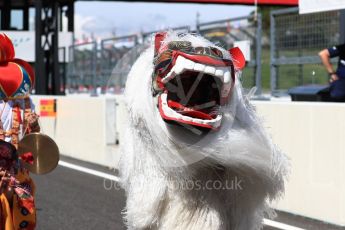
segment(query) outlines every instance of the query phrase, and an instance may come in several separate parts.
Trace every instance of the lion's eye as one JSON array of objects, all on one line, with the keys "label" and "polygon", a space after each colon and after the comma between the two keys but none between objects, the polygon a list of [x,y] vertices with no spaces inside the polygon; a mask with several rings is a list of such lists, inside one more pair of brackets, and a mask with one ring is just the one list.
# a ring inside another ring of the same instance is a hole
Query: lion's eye
[{"label": "lion's eye", "polygon": [[169,68],[169,66],[171,62],[171,51],[167,50],[157,57],[155,61],[154,60],[155,66],[155,72],[161,73],[165,71],[168,66]]},{"label": "lion's eye", "polygon": [[213,47],[209,48],[211,49],[211,53],[213,56],[217,56],[218,57],[223,58],[223,53],[218,49]]},{"label": "lion's eye", "polygon": [[168,44],[168,48],[171,50],[179,50],[187,52],[191,50],[192,49],[192,45],[191,42],[187,41],[173,41]]},{"label": "lion's eye", "polygon": [[213,56],[212,55],[211,51],[209,47],[205,47],[204,50],[204,54],[209,56]]},{"label": "lion's eye", "polygon": [[204,48],[202,47],[197,47],[194,49],[196,54],[204,54]]}]

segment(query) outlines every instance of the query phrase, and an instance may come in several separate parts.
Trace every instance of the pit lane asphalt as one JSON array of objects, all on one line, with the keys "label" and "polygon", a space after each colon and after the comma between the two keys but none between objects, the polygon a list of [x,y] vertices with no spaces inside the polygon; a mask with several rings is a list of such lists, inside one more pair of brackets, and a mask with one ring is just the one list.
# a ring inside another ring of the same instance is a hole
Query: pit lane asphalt
[{"label": "pit lane asphalt", "polygon": [[[121,212],[125,205],[125,199],[124,192],[118,189],[113,186],[110,190],[110,180],[106,181],[102,178],[91,175],[61,166],[58,166],[53,172],[42,176],[32,175],[36,185],[37,230],[96,230],[111,229],[118,230],[125,229],[122,218]],[[94,169],[115,175],[114,171],[98,166],[93,166]],[[84,164],[85,167],[91,164],[78,162],[78,165]],[[68,158],[68,162],[74,161]]]},{"label": "pit lane asphalt", "polygon": [[[46,175],[41,176],[30,174],[35,181],[36,187],[37,230],[101,230],[105,229],[110,230],[119,230],[126,229],[124,225],[121,213],[125,205],[125,198],[124,191],[118,188],[115,183],[101,177],[92,175],[62,166],[58,166],[54,171]],[[345,230],[345,228],[331,225],[303,217],[281,212],[277,212],[278,216],[275,220],[279,223],[284,223],[290,225],[290,227],[284,228],[277,228],[265,225],[264,230],[291,229],[298,227],[302,229],[325,230]],[[60,160],[100,172],[116,176],[117,172],[104,167],[62,156]]]}]

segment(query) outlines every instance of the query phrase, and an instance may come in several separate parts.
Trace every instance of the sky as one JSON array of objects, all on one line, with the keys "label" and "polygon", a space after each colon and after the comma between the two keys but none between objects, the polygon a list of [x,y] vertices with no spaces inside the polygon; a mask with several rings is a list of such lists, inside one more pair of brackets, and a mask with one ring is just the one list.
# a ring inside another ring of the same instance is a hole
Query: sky
[{"label": "sky", "polygon": [[188,25],[194,28],[196,23],[197,13],[199,13],[199,21],[202,22],[231,18],[247,15],[254,10],[254,6],[223,5],[209,4],[155,3],[140,3],[134,2],[130,3],[120,2],[99,2],[95,1],[87,2],[79,1],[75,3],[75,37],[81,39],[83,36],[88,37],[93,33],[95,37],[104,38],[111,37],[116,34],[118,36],[138,33],[139,31],[147,32],[161,29]]}]

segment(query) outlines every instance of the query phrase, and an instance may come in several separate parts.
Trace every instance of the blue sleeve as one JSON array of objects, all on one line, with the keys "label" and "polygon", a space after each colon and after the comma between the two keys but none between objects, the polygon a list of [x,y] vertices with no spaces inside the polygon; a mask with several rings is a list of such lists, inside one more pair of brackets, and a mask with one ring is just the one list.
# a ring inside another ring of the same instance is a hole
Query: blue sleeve
[{"label": "blue sleeve", "polygon": [[343,45],[334,46],[330,48],[328,48],[329,54],[330,54],[330,58],[336,57],[343,53],[344,55],[345,51],[345,44],[341,44]]}]

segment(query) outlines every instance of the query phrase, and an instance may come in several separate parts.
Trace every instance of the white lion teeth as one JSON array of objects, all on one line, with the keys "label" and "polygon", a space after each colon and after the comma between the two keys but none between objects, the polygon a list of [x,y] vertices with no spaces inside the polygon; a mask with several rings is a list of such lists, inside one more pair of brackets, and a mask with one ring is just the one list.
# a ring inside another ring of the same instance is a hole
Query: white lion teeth
[{"label": "white lion teeth", "polygon": [[187,59],[183,59],[185,60],[184,63],[185,64],[185,68],[189,70],[193,70],[195,65],[195,63],[194,62]]},{"label": "white lion teeth", "polygon": [[174,71],[176,75],[180,74],[184,71],[185,65],[185,61],[186,59],[181,56],[179,56],[176,61],[175,66],[174,64],[175,69]]},{"label": "white lion teeth", "polygon": [[224,78],[223,82],[226,84],[230,82],[230,77],[231,79],[230,72],[228,71],[224,73]]},{"label": "white lion teeth", "polygon": [[194,67],[194,70],[199,72],[203,72],[205,68],[205,65],[199,64],[201,63],[196,63]]},{"label": "white lion teeth", "polygon": [[223,77],[224,73],[225,72],[221,69],[217,69],[215,72],[215,76],[219,77]]},{"label": "white lion teeth", "polygon": [[196,63],[182,56],[178,56],[176,60],[175,64],[170,71],[162,80],[164,84],[171,80],[171,79],[175,78],[176,75],[179,75],[186,71],[190,70],[215,76],[219,78],[223,83],[227,84],[232,81],[231,80],[231,76],[230,69],[226,67],[221,67],[209,66],[198,63]]},{"label": "white lion teeth", "polygon": [[216,69],[215,67],[211,66],[206,66],[204,72],[207,74],[215,75]]},{"label": "white lion teeth", "polygon": [[192,121],[192,118],[187,116],[183,116],[183,120],[188,121]]},{"label": "white lion teeth", "polygon": [[221,123],[222,117],[222,115],[219,115],[215,118],[217,119],[213,119],[215,120],[214,123],[214,127],[219,127]]},{"label": "white lion teeth", "polygon": [[183,117],[184,116],[178,113],[176,113],[175,116],[176,117],[179,119],[182,119]]},{"label": "white lion teeth", "polygon": [[177,112],[169,107],[167,103],[167,95],[166,93],[162,93],[160,97],[162,105],[162,109],[163,109],[165,115],[171,118],[176,118],[182,120],[199,124],[209,125],[215,128],[219,127],[219,126],[221,122],[222,115],[221,114],[216,117],[216,118],[209,120],[205,120],[186,116]]},{"label": "white lion teeth", "polygon": [[176,61],[175,68],[175,72],[176,74],[180,74],[186,70],[193,70],[195,65],[196,64],[192,61],[185,58],[181,56],[178,56],[177,60]]},{"label": "white lion teeth", "polygon": [[173,79],[176,75],[174,71],[175,71],[175,67],[173,67],[170,72],[166,75],[167,76],[163,78],[162,81],[163,83],[167,83],[169,80]]},{"label": "white lion teeth", "polygon": [[193,119],[191,120],[195,123],[199,123],[200,124],[201,123],[202,124],[200,121],[202,120],[198,119]]},{"label": "white lion teeth", "polygon": [[217,69],[215,72],[215,76],[221,80],[223,83],[224,80],[224,76],[223,78],[224,72],[222,69]]}]

